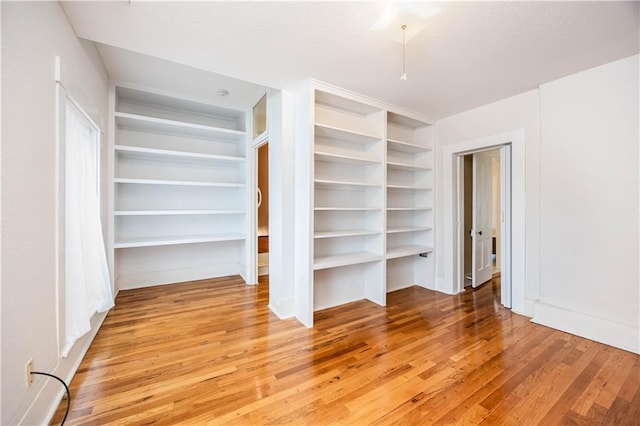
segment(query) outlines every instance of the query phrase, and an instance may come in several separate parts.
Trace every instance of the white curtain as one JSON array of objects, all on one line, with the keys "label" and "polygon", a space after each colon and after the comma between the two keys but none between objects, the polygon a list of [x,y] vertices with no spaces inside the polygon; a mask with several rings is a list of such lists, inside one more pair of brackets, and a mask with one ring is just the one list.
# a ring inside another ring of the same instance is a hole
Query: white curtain
[{"label": "white curtain", "polygon": [[100,219],[99,180],[99,144],[98,129],[67,99],[66,106],[66,129],[65,200],[65,307],[66,319],[65,324],[66,336],[62,355],[67,356],[74,342],[90,330],[90,319],[97,312],[103,312],[113,307],[113,296],[108,269]]}]

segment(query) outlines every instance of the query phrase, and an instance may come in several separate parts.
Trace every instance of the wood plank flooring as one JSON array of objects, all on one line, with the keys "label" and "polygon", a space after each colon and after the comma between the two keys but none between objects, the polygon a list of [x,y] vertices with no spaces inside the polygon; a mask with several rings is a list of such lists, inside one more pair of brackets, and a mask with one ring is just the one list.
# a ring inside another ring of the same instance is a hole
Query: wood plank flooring
[{"label": "wood plank flooring", "polygon": [[[363,301],[316,313],[316,327],[309,331],[294,320],[278,320],[268,309],[268,280],[257,286],[245,286],[238,277],[233,277],[121,292],[71,384],[72,404],[67,424],[279,424],[420,425],[435,424],[580,425],[587,424],[640,425],[640,356],[532,323],[526,317],[515,315],[500,306],[499,277],[478,289],[453,297],[416,287],[389,293],[387,308]],[[66,404],[63,400],[52,423],[59,423]]]}]

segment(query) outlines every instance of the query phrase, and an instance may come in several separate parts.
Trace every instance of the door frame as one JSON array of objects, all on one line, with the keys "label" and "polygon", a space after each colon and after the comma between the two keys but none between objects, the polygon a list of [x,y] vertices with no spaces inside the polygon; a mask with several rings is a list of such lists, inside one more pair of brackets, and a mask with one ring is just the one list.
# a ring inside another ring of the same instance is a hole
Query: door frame
[{"label": "door frame", "polygon": [[[511,258],[503,259],[501,275],[504,301],[511,300],[511,307],[514,312],[525,314],[525,183],[524,179],[525,163],[524,129],[443,146],[442,148],[443,168],[444,211],[443,254],[443,280],[437,289],[450,294],[457,294],[464,291],[464,271],[462,238],[464,238],[463,213],[461,200],[463,200],[463,184],[461,172],[463,168],[462,155],[497,148],[506,147],[501,158],[501,174],[511,170],[510,180],[507,175],[501,186],[501,194],[509,195],[512,200],[505,199],[503,203],[505,214],[505,225],[510,222],[503,230],[503,238],[511,238],[510,251],[508,244],[503,245],[503,253],[508,252]],[[510,299],[508,292],[512,292]],[[510,205],[511,209],[505,208]]]},{"label": "door frame", "polygon": [[[257,188],[258,182],[257,169],[258,165],[257,158],[257,152],[260,147],[269,142],[271,123],[271,92],[268,90],[257,93],[255,98],[247,112],[246,117],[246,126],[248,137],[245,147],[246,169],[246,217],[245,228],[248,233],[246,236],[246,249],[245,254],[246,264],[244,268],[246,272],[246,283],[249,285],[258,285],[258,262],[257,233],[258,225],[257,202]],[[253,109],[260,101],[260,100],[266,96],[266,129],[256,137],[252,137],[254,124]],[[271,152],[271,148],[269,145],[269,167],[270,171],[272,159]],[[271,230],[271,206],[270,204],[269,225]],[[271,272],[271,257],[270,259],[269,269]],[[271,184],[271,172],[269,178]]]}]

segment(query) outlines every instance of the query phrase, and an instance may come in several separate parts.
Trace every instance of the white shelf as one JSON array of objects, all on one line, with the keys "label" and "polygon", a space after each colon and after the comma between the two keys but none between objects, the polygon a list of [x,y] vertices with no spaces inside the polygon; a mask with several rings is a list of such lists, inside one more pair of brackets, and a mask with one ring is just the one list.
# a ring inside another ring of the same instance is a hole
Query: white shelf
[{"label": "white shelf", "polygon": [[387,118],[388,125],[395,125],[415,129],[426,126],[430,126],[429,122],[422,119],[407,116],[407,115],[392,111],[388,111]]},{"label": "white shelf", "polygon": [[162,237],[136,238],[117,240],[114,245],[114,248],[128,248],[147,247],[173,245],[199,243],[214,242],[233,241],[244,240],[245,236],[238,233],[226,233],[228,234],[199,235],[172,237]]},{"label": "white shelf", "polygon": [[401,185],[389,184],[388,183],[387,188],[392,189],[399,189],[420,190],[430,190],[433,188],[432,187],[420,185]]},{"label": "white shelf", "polygon": [[352,114],[364,116],[381,111],[379,107],[356,101],[340,95],[338,95],[324,91],[319,90],[315,92],[315,103],[319,105],[348,112]]},{"label": "white shelf", "polygon": [[315,207],[314,210],[317,211],[381,211],[382,209],[383,208],[373,207]]},{"label": "white shelf", "polygon": [[124,153],[128,155],[152,159],[163,157],[182,159],[188,159],[218,162],[223,162],[240,163],[244,162],[244,157],[239,157],[205,154],[188,152],[159,149],[120,145],[115,145],[115,152]]},{"label": "white shelf", "polygon": [[197,124],[127,113],[121,112],[115,112],[116,122],[119,128],[127,129],[146,132],[168,134],[176,134],[199,137],[212,138],[233,141],[238,141],[245,137],[245,132],[236,130]]},{"label": "white shelf", "polygon": [[244,210],[119,210],[114,212],[114,216],[153,216],[176,215],[222,215],[227,214],[231,215],[236,214],[244,214]]},{"label": "white shelf", "polygon": [[413,164],[397,162],[389,161],[387,163],[387,168],[392,169],[410,171],[428,171],[432,170],[432,169],[428,167],[418,166]]},{"label": "white shelf", "polygon": [[387,233],[397,233],[408,232],[427,231],[432,230],[432,228],[430,227],[423,227],[409,226],[406,226],[402,227],[388,227],[387,229]]},{"label": "white shelf", "polygon": [[156,185],[179,186],[215,187],[245,187],[245,183],[232,183],[210,182],[179,181],[147,179],[115,178],[114,181],[115,183],[124,184],[133,184]]},{"label": "white shelf", "polygon": [[381,234],[381,231],[361,229],[363,230],[351,230],[329,231],[314,232],[314,239],[331,238],[344,237],[357,236],[372,235]]},{"label": "white shelf", "polygon": [[417,255],[421,253],[430,253],[434,251],[433,247],[424,246],[418,245],[406,245],[408,246],[403,246],[388,248],[387,253],[387,259],[391,259],[409,256]]},{"label": "white shelf", "polygon": [[380,164],[382,161],[373,160],[365,158],[348,155],[331,153],[316,151],[315,154],[315,159],[318,160],[335,162],[339,163],[359,165]]},{"label": "white shelf", "polygon": [[384,257],[382,255],[371,252],[361,251],[362,252],[346,253],[320,257],[314,259],[313,269],[317,270],[330,268],[357,264],[378,261]]},{"label": "white shelf", "polygon": [[177,112],[182,115],[191,116],[197,120],[208,119],[215,117],[230,122],[236,122],[241,125],[244,120],[244,111],[232,108],[215,105],[194,100],[184,99],[122,86],[116,87],[116,95],[119,107],[115,109],[120,111],[123,103],[129,107],[134,106],[141,109],[149,108],[157,114],[158,110],[169,114]]},{"label": "white shelf", "polygon": [[327,125],[316,123],[315,126],[315,135],[328,138],[340,140],[353,143],[363,144],[367,144],[381,140],[383,138],[373,135]]},{"label": "white shelf", "polygon": [[314,181],[316,188],[323,188],[346,189],[350,188],[357,189],[362,189],[370,187],[380,187],[381,185],[377,184],[360,182],[342,181],[323,179],[316,179]]},{"label": "white shelf", "polygon": [[387,210],[390,211],[430,211],[434,209],[430,207],[429,207],[388,207]]},{"label": "white shelf", "polygon": [[432,148],[427,146],[419,145],[409,142],[393,139],[387,139],[388,149],[401,152],[414,153],[427,152],[432,150]]}]

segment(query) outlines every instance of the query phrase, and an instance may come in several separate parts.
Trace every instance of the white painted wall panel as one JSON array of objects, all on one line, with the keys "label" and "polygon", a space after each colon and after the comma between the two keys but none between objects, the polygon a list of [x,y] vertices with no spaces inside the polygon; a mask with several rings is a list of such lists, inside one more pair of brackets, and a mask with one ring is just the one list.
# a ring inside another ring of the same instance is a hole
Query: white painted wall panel
[{"label": "white painted wall panel", "polygon": [[[582,72],[541,86],[541,166],[540,303],[565,311],[567,322],[576,314],[584,314],[611,322],[612,326],[598,333],[593,329],[571,324],[573,332],[598,340],[611,339],[627,349],[640,352],[639,334],[640,286],[639,268],[638,149],[639,144],[638,121],[638,55]],[[550,319],[540,311],[533,319],[548,324]],[[627,336],[614,336],[628,327]]]},{"label": "white painted wall panel", "polygon": [[[107,112],[108,78],[94,44],[77,39],[58,2],[2,2],[2,208],[2,316],[1,321],[2,343],[2,416],[0,423],[5,424],[45,424],[48,409],[58,404],[52,399],[61,388],[52,383],[38,396],[45,381],[37,378],[29,390],[24,387],[24,364],[33,357],[35,370],[59,373],[67,380],[78,352],[77,345],[67,360],[58,358],[56,271],[56,149],[55,56],[60,55],[67,71],[76,78],[75,85],[85,93],[75,95],[92,116],[101,116],[106,123]],[[47,389],[55,389],[54,393],[47,393]],[[102,141],[106,146],[106,134]]]}]

